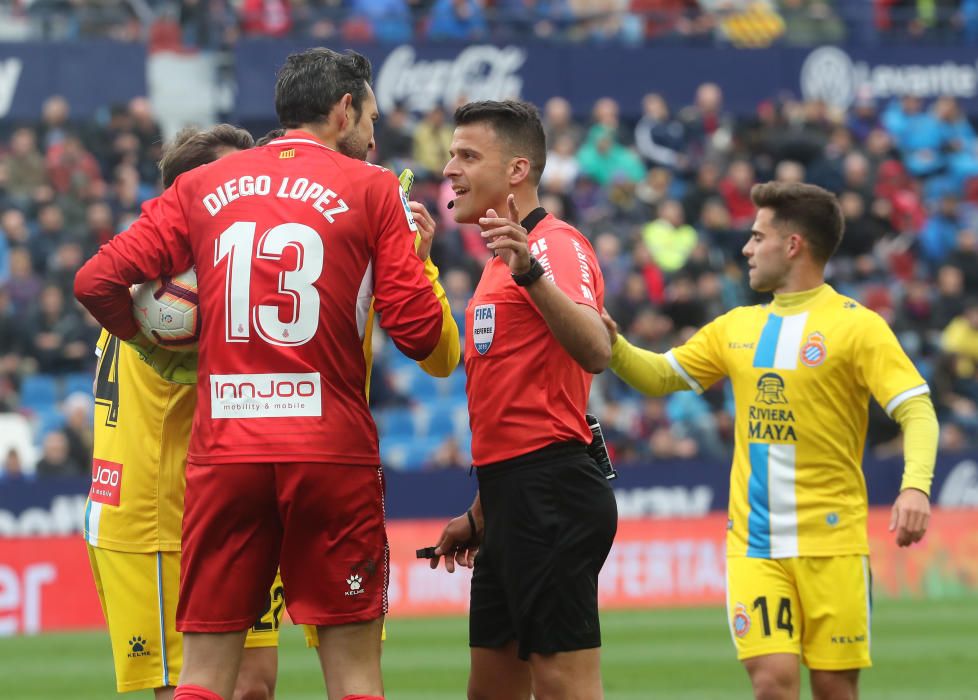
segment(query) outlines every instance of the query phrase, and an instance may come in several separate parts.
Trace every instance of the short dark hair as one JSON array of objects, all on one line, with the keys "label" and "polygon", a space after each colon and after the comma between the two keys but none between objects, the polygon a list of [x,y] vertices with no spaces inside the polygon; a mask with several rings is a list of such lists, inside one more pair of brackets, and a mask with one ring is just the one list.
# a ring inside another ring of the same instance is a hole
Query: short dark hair
[{"label": "short dark hair", "polygon": [[530,163],[530,172],[534,184],[539,184],[546,162],[546,138],[537,108],[532,103],[516,100],[470,102],[458,108],[454,115],[455,125],[460,126],[484,122],[490,125],[495,132],[509,147],[513,154],[527,158]]},{"label": "short dark hair", "polygon": [[767,208],[772,210],[775,225],[786,223],[797,227],[810,246],[813,256],[822,263],[827,262],[838,248],[844,234],[844,218],[838,200],[834,194],[818,186],[801,183],[770,182],[754,185],[751,191],[751,199],[758,209]]},{"label": "short dark hair", "polygon": [[358,118],[362,111],[362,103],[372,78],[371,64],[367,58],[352,50],[341,53],[322,47],[317,47],[290,55],[278,73],[275,89],[275,107],[281,126],[288,128],[296,128],[303,124],[321,123],[327,120],[330,112],[346,93],[351,94],[353,107]]},{"label": "short dark hair", "polygon": [[180,174],[217,159],[217,150],[223,147],[245,150],[254,146],[254,139],[248,131],[229,124],[223,123],[206,130],[201,130],[195,127],[187,127],[178,132],[172,141],[164,146],[159,165],[164,188],[169,188]]},{"label": "short dark hair", "polygon": [[258,147],[265,146],[273,140],[282,137],[286,132],[286,128],[278,128],[269,131],[255,142],[255,146]]}]

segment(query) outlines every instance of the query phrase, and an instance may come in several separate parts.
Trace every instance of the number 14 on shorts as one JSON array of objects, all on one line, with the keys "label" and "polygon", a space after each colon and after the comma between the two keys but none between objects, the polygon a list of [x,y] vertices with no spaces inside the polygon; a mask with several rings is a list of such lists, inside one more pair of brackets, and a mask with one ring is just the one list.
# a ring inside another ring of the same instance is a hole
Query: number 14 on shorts
[{"label": "number 14 on shorts", "polygon": [[770,598],[762,595],[755,598],[749,607],[743,603],[738,603],[734,606],[731,622],[734,635],[741,639],[747,636],[755,626],[766,637],[772,637],[772,621],[774,625],[774,629],[784,631],[789,639],[793,639],[795,634],[791,603],[791,599],[786,597]]}]

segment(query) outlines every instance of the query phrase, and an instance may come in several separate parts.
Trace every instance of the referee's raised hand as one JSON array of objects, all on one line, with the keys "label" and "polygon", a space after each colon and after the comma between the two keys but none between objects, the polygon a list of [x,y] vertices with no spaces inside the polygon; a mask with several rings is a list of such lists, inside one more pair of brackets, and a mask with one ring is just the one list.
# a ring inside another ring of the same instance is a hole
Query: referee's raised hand
[{"label": "referee's raised hand", "polygon": [[522,274],[528,271],[530,267],[530,254],[527,241],[527,231],[520,223],[520,216],[516,201],[515,195],[509,194],[507,201],[509,217],[500,217],[493,208],[486,211],[486,216],[479,219],[479,225],[483,229],[482,234],[483,238],[488,239],[487,247],[502,258],[513,274]]}]

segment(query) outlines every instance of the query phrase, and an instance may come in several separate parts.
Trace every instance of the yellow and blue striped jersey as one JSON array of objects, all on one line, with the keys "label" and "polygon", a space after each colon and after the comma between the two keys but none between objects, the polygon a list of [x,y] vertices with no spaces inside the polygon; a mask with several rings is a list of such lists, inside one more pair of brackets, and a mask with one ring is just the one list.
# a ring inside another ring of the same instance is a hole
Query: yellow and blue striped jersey
[{"label": "yellow and blue striped jersey", "polygon": [[706,325],[685,344],[666,353],[668,361],[693,389],[700,392],[725,376],[731,379],[735,404],[735,451],[731,473],[727,555],[766,558],[868,554],[866,487],[861,465],[867,427],[869,401],[872,396],[890,415],[905,400],[930,391],[883,318],[825,285],[807,292],[777,296],[772,304],[737,308]]}]

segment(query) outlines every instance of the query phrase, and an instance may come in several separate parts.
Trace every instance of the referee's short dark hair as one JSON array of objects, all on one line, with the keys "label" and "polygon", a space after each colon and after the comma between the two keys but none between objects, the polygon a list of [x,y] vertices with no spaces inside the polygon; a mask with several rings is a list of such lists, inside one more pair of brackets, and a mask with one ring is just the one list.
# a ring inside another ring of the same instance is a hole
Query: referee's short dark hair
[{"label": "referee's short dark hair", "polygon": [[254,144],[254,139],[248,131],[224,122],[204,131],[194,127],[186,127],[177,133],[173,140],[164,146],[159,167],[164,188],[168,188],[180,174],[217,159],[221,148],[244,150],[251,148]]},{"label": "referee's short dark hair", "polygon": [[836,196],[823,188],[811,184],[797,183],[769,182],[755,185],[751,190],[751,199],[758,209],[765,208],[772,209],[774,226],[786,224],[797,228],[808,243],[815,258],[824,264],[836,252],[844,234],[844,218]]},{"label": "referee's short dark hair", "polygon": [[281,125],[287,128],[296,128],[303,124],[318,124],[326,121],[330,112],[346,93],[351,94],[353,108],[358,120],[362,112],[362,103],[372,78],[371,64],[367,58],[352,50],[340,53],[321,46],[290,55],[278,73],[275,89],[275,109]]},{"label": "referee's short dark hair", "polygon": [[484,122],[490,125],[497,135],[507,144],[513,155],[527,158],[530,164],[530,174],[534,185],[539,184],[546,162],[546,138],[537,108],[532,103],[516,100],[470,102],[458,108],[454,115],[455,126],[460,126]]}]

